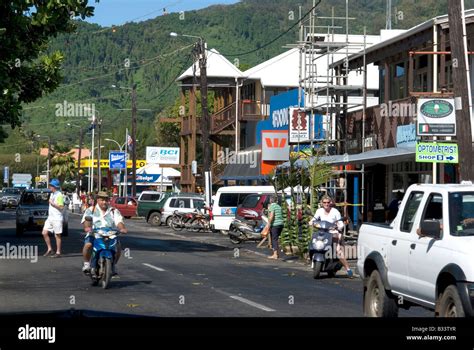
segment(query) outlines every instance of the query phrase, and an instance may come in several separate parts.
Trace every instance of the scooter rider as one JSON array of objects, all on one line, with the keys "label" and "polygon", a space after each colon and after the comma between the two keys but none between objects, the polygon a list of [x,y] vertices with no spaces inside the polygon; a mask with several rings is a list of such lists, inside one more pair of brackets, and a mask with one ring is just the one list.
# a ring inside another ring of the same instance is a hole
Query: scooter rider
[{"label": "scooter rider", "polygon": [[[83,250],[83,254],[84,262],[82,270],[85,273],[90,273],[90,262],[93,244],[95,238],[92,232],[93,229],[104,228],[104,227],[111,228],[117,228],[119,232],[123,234],[127,233],[127,230],[123,222],[123,218],[119,210],[113,207],[109,206],[109,195],[103,191],[97,193],[97,205],[90,207],[84,212],[81,222],[84,226],[86,234]],[[115,258],[113,274],[116,276],[117,272],[115,267],[121,255],[121,246],[119,241],[117,241],[117,249]],[[84,218],[89,216],[92,217],[92,223]]]},{"label": "scooter rider", "polygon": [[336,248],[337,256],[339,260],[347,270],[347,275],[351,278],[353,277],[353,273],[344,255],[342,247],[342,239],[343,239],[341,231],[344,229],[344,225],[341,219],[341,214],[337,209],[332,207],[333,200],[330,196],[326,195],[322,197],[322,207],[317,210],[313,218],[310,220],[309,225],[314,225],[315,222],[320,221],[326,221],[332,223],[337,223],[337,229],[332,232],[333,236],[333,240],[336,244]]}]

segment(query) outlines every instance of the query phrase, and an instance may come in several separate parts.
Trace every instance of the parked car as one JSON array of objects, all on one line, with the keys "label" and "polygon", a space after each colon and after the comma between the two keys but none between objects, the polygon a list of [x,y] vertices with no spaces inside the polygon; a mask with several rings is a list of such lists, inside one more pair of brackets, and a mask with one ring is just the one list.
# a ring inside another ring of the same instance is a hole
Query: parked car
[{"label": "parked car", "polygon": [[[49,198],[52,192],[48,189],[28,189],[22,193],[16,212],[16,235],[21,236],[25,230],[32,230],[41,231],[48,216],[49,202]],[[62,236],[68,236],[68,210],[66,206],[64,206],[63,215],[64,215],[63,230]]]},{"label": "parked car", "polygon": [[201,198],[203,197],[197,194],[189,193],[177,193],[169,192],[159,193],[161,192],[144,191],[138,199],[137,215],[141,217],[145,217],[146,221],[153,226],[159,226],[162,222],[161,218],[163,206],[165,205],[167,199],[171,196],[197,196]]},{"label": "parked car", "polygon": [[126,218],[129,218],[137,216],[137,199],[133,197],[113,197],[110,202],[112,206],[119,210],[122,215]]},{"label": "parked car", "polygon": [[7,207],[17,207],[19,202],[22,191],[22,189],[18,188],[3,188],[0,194],[1,200],[0,209],[3,210]]},{"label": "parked car", "polygon": [[448,317],[474,316],[474,186],[470,184],[452,184],[434,185],[422,184],[409,187],[394,220],[390,225],[378,224],[362,224],[358,239],[358,270],[364,282],[363,297],[363,307],[365,316],[380,317],[393,317],[398,315],[399,308],[407,309],[412,306],[421,306],[434,311],[437,316]]},{"label": "parked car", "polygon": [[190,213],[195,211],[204,207],[204,197],[200,196],[191,195],[191,196],[184,194],[178,195],[173,195],[167,198],[163,206],[160,211],[161,215],[161,223],[165,224],[168,226],[174,212],[177,211],[181,213]]},{"label": "parked car", "polygon": [[261,220],[261,216],[263,212],[268,206],[271,194],[251,194],[244,198],[242,203],[237,207],[236,218],[241,219],[247,219]]}]

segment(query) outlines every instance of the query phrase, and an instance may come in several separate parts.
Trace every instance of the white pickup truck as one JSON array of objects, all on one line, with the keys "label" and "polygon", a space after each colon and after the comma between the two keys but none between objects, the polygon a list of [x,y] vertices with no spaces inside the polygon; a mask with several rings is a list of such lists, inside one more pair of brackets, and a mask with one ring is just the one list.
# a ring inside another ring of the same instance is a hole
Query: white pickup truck
[{"label": "white pickup truck", "polygon": [[365,315],[373,317],[397,317],[399,308],[407,309],[412,306],[421,306],[435,311],[435,316],[448,317],[474,317],[474,185],[469,184],[413,185],[408,188],[395,219],[390,225],[364,224],[360,229],[358,243],[358,270],[364,282],[364,291],[363,306]]}]

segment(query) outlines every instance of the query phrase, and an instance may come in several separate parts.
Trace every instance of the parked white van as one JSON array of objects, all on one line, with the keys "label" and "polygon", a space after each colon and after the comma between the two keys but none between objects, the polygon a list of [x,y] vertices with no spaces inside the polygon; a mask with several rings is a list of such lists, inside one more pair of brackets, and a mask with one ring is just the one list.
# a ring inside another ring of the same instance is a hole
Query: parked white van
[{"label": "parked white van", "polygon": [[212,207],[213,218],[211,222],[215,230],[228,231],[231,223],[235,216],[238,204],[239,206],[249,194],[271,194],[275,192],[273,186],[229,186],[219,188],[215,196]]}]

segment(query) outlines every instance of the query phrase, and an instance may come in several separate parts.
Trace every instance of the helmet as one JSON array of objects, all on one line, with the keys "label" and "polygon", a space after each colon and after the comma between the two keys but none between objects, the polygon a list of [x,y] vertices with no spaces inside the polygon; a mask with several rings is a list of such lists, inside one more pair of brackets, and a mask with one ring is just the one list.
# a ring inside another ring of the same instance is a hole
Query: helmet
[{"label": "helmet", "polygon": [[49,185],[54,187],[56,188],[60,188],[60,181],[57,179],[52,179],[49,184]]}]

